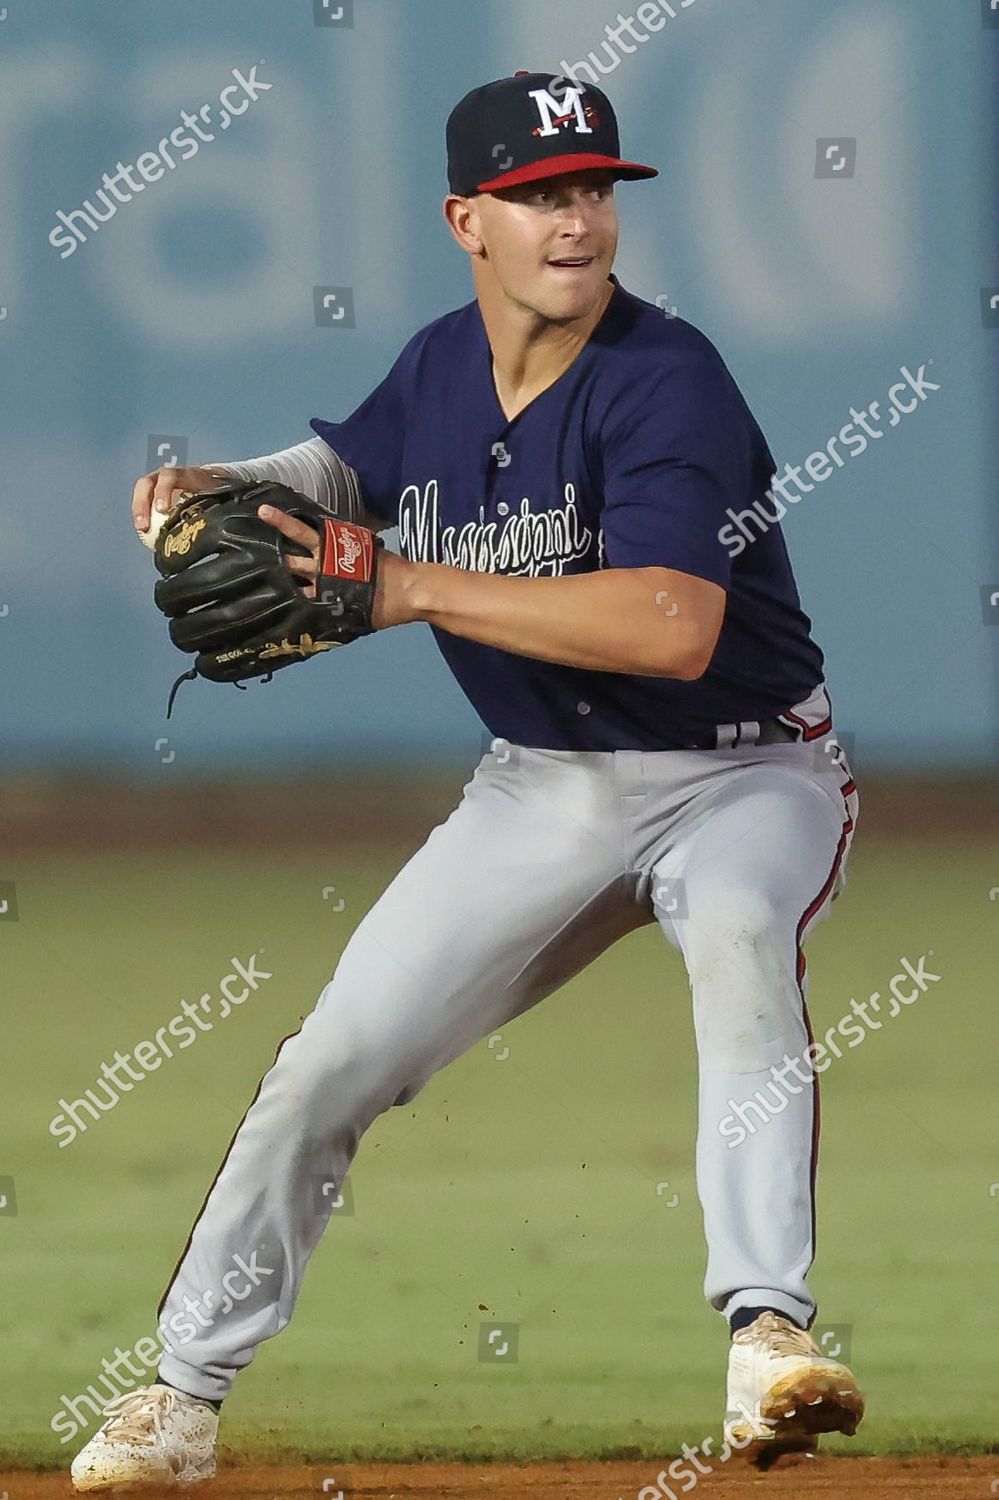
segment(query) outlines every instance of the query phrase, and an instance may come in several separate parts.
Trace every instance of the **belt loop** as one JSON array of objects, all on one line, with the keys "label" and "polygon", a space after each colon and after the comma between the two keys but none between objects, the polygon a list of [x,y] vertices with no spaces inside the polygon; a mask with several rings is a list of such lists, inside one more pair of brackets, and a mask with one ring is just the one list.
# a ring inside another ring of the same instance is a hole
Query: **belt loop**
[{"label": "belt loop", "polygon": [[737,724],[725,724],[716,726],[716,748],[722,749],[733,748],[738,742],[741,725]]},{"label": "belt loop", "polygon": [[738,743],[752,744],[757,745],[760,741],[762,725],[759,721],[745,721],[738,726],[740,733]]}]

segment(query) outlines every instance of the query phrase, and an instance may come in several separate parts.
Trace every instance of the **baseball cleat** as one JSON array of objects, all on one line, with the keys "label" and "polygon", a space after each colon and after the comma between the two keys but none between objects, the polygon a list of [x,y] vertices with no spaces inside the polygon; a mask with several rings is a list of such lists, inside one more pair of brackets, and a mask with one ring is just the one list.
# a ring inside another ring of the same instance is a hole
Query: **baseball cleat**
[{"label": "baseball cleat", "polygon": [[194,1397],[157,1382],[114,1398],[103,1410],[108,1419],[72,1462],[71,1477],[76,1491],[106,1491],[121,1493],[157,1487],[180,1488],[214,1477],[218,1416],[215,1409]]},{"label": "baseball cleat", "polygon": [[820,1434],[828,1431],[853,1435],[865,1411],[865,1398],[849,1368],[824,1355],[809,1333],[769,1310],[733,1336],[729,1357],[724,1435],[727,1443],[760,1469],[767,1469],[782,1455],[792,1453],[815,1455]]}]

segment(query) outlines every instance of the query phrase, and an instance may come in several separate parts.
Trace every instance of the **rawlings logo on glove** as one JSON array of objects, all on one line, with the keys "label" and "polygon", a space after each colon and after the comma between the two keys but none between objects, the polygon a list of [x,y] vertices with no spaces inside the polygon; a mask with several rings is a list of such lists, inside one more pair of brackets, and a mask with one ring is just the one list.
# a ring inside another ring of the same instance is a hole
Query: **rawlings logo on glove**
[{"label": "rawlings logo on glove", "polygon": [[188,553],[195,539],[207,523],[204,517],[185,523],[176,529],[171,531],[164,541],[163,548],[165,556],[183,556]]},{"label": "rawlings logo on glove", "polygon": [[[266,481],[246,483],[232,481],[191,497],[169,515],[156,540],[154,558],[161,576],[153,590],[156,604],[168,618],[171,641],[182,651],[195,653],[194,665],[179,681],[198,676],[225,683],[263,676],[371,633],[377,559],[382,540],[363,526],[341,521],[320,505],[282,485]],[[319,558],[315,598],[310,598],[286,564],[285,557],[309,555],[307,549],[288,539],[256,514],[261,505],[271,506],[313,527],[318,534]]]}]

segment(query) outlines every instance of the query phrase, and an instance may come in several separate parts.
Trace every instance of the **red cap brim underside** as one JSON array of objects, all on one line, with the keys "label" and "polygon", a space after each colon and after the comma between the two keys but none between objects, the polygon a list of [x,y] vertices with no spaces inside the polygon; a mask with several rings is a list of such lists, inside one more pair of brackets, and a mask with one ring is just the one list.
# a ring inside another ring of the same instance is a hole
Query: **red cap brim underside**
[{"label": "red cap brim underside", "polygon": [[634,179],[646,179],[658,176],[658,170],[647,166],[604,155],[573,153],[557,157],[550,157],[511,171],[477,185],[477,192],[491,192],[525,183],[543,180],[551,177],[593,169],[605,169],[613,171],[619,176]]}]

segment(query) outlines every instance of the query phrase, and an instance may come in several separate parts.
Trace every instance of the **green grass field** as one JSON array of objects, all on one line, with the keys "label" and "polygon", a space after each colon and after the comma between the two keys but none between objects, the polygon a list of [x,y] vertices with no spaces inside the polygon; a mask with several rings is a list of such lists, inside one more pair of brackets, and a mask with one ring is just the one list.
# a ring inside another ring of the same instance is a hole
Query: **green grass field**
[{"label": "green grass field", "polygon": [[[385,1114],[363,1140],[352,1174],[356,1216],[335,1219],[312,1260],[293,1324],[261,1350],[226,1404],[228,1448],[254,1458],[656,1455],[719,1430],[726,1329],[701,1298],[704,1253],[693,1179],[694,1055],[685,972],[655,927],[620,942],[577,980],[504,1031],[508,1057],[484,1042],[434,1079],[412,1104]],[[81,1392],[100,1372],[100,1359],[154,1331],[156,1304],[229,1138],[278,1042],[311,1007],[347,937],[398,865],[343,851],[274,860],[261,856],[14,860],[20,919],[0,923],[6,1033],[0,1178],[13,1176],[18,1213],[2,1214],[2,1462],[63,1466],[78,1443],[62,1446],[48,1424],[65,1396]],[[812,1279],[823,1323],[850,1325],[853,1363],[870,1396],[869,1416],[856,1442],[829,1444],[866,1452],[985,1448],[996,1441],[996,1255],[999,1248],[995,982],[999,904],[988,897],[999,876],[994,859],[943,841],[865,846],[861,821],[846,893],[809,943],[812,1018],[819,1032],[889,979],[901,959],[933,951],[941,983],[824,1073],[818,1257]],[[59,1098],[80,1096],[116,1048],[131,1048],[260,946],[273,977],[240,1009],[158,1069],[64,1150],[47,1131]],[[517,1364],[480,1364],[476,1349],[483,1319],[520,1324]]]}]

